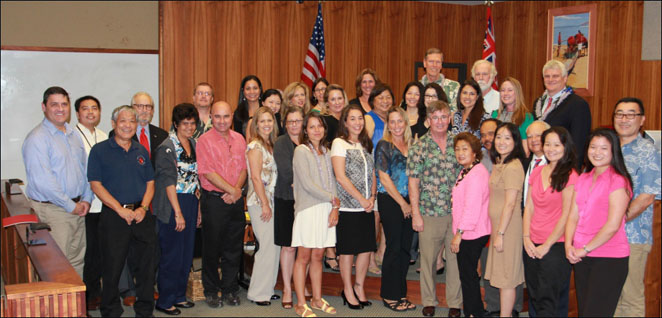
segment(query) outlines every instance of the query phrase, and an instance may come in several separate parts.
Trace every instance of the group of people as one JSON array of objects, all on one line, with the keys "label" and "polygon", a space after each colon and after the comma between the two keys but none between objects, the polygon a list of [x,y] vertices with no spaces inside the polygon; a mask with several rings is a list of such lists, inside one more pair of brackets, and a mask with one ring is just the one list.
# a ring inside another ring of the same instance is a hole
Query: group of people
[{"label": "group of people", "polygon": [[[250,74],[242,80],[236,109],[224,101],[215,101],[212,85],[203,81],[194,87],[192,102],[175,105],[169,132],[150,124],[155,105],[146,92],[135,93],[130,104],[113,109],[110,137],[97,128],[102,104],[93,96],[83,96],[75,102],[78,125],[69,125],[69,95],[62,87],[50,87],[43,95],[44,120],[27,136],[22,149],[28,178],[26,194],[41,221],[51,225],[53,238],[86,283],[88,306],[100,307],[102,316],[121,316],[120,290],[124,280],[134,285],[136,316],[151,316],[154,309],[174,316],[195,305],[185,295],[197,227],[202,227],[202,282],[207,306],[240,305],[238,282],[247,210],[257,243],[247,299],[261,306],[271,305],[280,268],[283,283],[282,306],[303,317],[315,317],[315,310],[334,315],[337,310],[322,297],[322,266],[341,272],[343,305],[359,310],[372,305],[365,293],[366,272],[377,272],[381,254],[381,297],[384,306],[395,311],[416,310],[407,295],[407,272],[420,250],[420,282],[423,316],[434,316],[437,303],[435,274],[445,267],[446,298],[450,317],[518,314],[522,309],[522,284],[527,283],[530,316],[567,316],[570,273],[574,265],[579,316],[644,316],[643,273],[652,242],[652,202],[660,196],[660,151],[639,133],[645,119],[641,100],[627,97],[617,101],[613,115],[615,129],[592,129],[589,105],[568,86],[565,64],[551,59],[541,70],[546,91],[528,110],[519,80],[506,76],[498,91],[492,88],[497,71],[489,61],[478,60],[471,69],[472,78],[461,83],[443,77],[443,53],[434,47],[425,53],[423,79],[407,83],[399,105],[393,92],[370,68],[362,70],[355,81],[357,97],[350,101],[343,87],[318,78],[311,90],[297,81],[283,89],[263,89],[259,77]],[[485,291],[485,309],[481,295],[481,277]],[[155,282],[160,292],[155,304]],[[309,276],[312,290],[305,286]]]}]

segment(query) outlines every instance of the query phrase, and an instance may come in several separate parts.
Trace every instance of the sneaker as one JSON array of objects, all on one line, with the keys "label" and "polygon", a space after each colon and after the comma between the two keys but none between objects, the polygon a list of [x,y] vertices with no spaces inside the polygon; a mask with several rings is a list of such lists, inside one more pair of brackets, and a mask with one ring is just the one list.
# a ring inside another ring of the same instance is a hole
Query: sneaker
[{"label": "sneaker", "polygon": [[205,301],[209,307],[214,308],[223,307],[223,303],[222,301],[217,294],[211,294],[209,295],[205,295]]}]

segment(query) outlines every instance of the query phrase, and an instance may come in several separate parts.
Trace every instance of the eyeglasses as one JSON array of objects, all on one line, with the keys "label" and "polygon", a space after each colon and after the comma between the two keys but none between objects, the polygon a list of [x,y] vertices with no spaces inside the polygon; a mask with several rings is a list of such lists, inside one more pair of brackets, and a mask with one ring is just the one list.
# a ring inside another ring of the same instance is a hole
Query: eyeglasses
[{"label": "eyeglasses", "polygon": [[201,96],[208,96],[206,97],[212,96],[212,92],[201,91],[197,91],[196,94],[196,95]]},{"label": "eyeglasses", "polygon": [[132,106],[138,109],[146,109],[150,110],[153,109],[153,105],[149,104],[133,104]]},{"label": "eyeglasses", "polygon": [[286,124],[295,124],[297,125],[302,123],[304,121],[302,120],[288,120],[287,119]]},{"label": "eyeglasses", "polygon": [[424,98],[427,99],[438,99],[438,96],[436,95],[426,95],[428,94],[424,95]]},{"label": "eyeglasses", "polygon": [[322,87],[324,88],[318,88],[314,89],[314,92],[318,93],[319,92],[325,92],[326,88],[327,87]]},{"label": "eyeglasses", "polygon": [[639,114],[631,113],[626,114],[624,113],[615,113],[614,116],[615,119],[621,119],[625,118],[628,120],[632,120],[636,117],[638,116],[642,116],[644,114],[638,113]]}]

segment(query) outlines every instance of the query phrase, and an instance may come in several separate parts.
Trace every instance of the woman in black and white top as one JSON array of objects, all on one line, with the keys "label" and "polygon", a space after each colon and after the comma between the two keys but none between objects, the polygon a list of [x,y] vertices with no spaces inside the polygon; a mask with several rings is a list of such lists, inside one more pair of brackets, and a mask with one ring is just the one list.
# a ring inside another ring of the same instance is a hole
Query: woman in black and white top
[{"label": "woman in black and white top", "polygon": [[[338,185],[337,190],[340,201],[340,210],[337,228],[337,241],[336,250],[340,257],[340,268],[344,289],[341,295],[351,309],[360,309],[371,304],[366,298],[364,290],[364,283],[369,261],[369,252],[376,251],[376,241],[374,229],[374,217],[372,213],[375,201],[376,183],[374,172],[374,161],[371,154],[372,148],[372,143],[365,129],[364,117],[360,106],[351,104],[342,111],[339,126],[338,137],[333,142],[331,153],[331,160]],[[352,285],[352,259],[356,254],[356,282]]]}]

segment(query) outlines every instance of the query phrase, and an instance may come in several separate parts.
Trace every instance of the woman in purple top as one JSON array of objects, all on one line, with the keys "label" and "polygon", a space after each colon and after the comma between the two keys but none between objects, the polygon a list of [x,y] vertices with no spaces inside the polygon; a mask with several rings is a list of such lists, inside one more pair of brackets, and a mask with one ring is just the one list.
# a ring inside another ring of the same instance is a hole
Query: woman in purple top
[{"label": "woman in purple top", "polygon": [[575,185],[575,192],[565,232],[565,244],[566,256],[575,269],[575,282],[579,316],[613,316],[623,286],[628,273],[629,246],[625,231],[625,213],[632,195],[631,178],[625,166],[618,136],[611,129],[597,129],[589,135],[585,159],[585,171],[578,179]]},{"label": "woman in purple top", "polygon": [[480,140],[469,132],[462,132],[455,137],[454,142],[455,155],[457,160],[463,167],[452,191],[452,228],[455,235],[451,243],[451,251],[458,254],[457,259],[460,277],[465,316],[481,317],[485,313],[480,291],[480,278],[476,270],[481,253],[489,238],[491,231],[491,224],[488,211],[489,201],[489,180],[490,174],[481,162],[482,154]]},{"label": "woman in purple top", "polygon": [[569,133],[564,127],[555,126],[542,133],[543,152],[548,161],[547,165],[539,166],[532,171],[529,180],[530,186],[523,216],[523,241],[525,254],[523,258],[525,269],[525,276],[530,302],[537,315],[542,316],[567,316],[567,310],[565,313],[557,312],[560,299],[567,299],[568,287],[570,278],[571,266],[565,256],[564,243],[564,232],[578,175],[574,169],[577,165],[574,144]]}]

